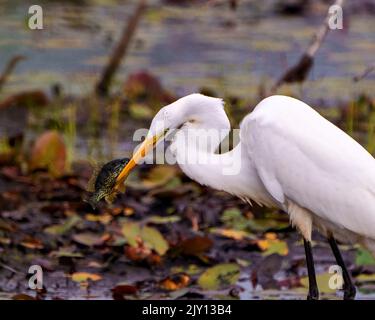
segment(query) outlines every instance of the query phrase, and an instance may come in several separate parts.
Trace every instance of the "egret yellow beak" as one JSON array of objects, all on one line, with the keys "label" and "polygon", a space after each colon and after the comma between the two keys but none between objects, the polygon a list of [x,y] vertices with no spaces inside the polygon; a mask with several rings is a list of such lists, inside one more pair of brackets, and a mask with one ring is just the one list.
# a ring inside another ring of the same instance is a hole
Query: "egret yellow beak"
[{"label": "egret yellow beak", "polygon": [[122,189],[120,187],[128,176],[131,171],[139,162],[141,160],[152,150],[159,140],[165,136],[166,130],[161,133],[150,137],[146,138],[141,145],[133,155],[129,162],[128,163],[121,172],[117,178],[116,181],[115,185],[114,190],[118,190]]}]

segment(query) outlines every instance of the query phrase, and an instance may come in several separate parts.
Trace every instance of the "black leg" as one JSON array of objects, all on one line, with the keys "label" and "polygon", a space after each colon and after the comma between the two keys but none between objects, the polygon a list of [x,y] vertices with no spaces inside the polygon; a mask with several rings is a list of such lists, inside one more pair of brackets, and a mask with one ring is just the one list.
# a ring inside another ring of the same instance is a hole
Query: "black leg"
[{"label": "black leg", "polygon": [[348,271],[346,267],[345,263],[339,250],[338,246],[334,237],[332,236],[331,236],[327,238],[338,265],[341,267],[344,284],[343,288],[344,290],[344,300],[353,300],[355,297],[356,293],[356,289],[352,281],[351,276]]},{"label": "black leg", "polygon": [[307,298],[309,300],[318,300],[319,298],[319,292],[316,279],[315,270],[312,252],[311,243],[305,239],[304,238],[304,243],[305,251],[307,266],[309,281],[309,292]]}]

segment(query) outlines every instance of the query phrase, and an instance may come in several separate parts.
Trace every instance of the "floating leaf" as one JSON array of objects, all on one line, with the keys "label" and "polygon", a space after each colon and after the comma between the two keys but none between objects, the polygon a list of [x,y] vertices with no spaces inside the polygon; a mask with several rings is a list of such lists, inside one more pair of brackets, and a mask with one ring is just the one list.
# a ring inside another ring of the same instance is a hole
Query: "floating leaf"
[{"label": "floating leaf", "polygon": [[181,254],[193,256],[198,256],[202,254],[211,249],[213,243],[211,239],[207,237],[199,236],[198,236],[184,240],[178,244],[178,249],[181,250]]},{"label": "floating leaf", "polygon": [[96,246],[101,245],[105,242],[106,238],[102,236],[99,236],[95,234],[91,233],[83,233],[79,234],[73,235],[73,240],[78,243],[81,244],[88,246]]},{"label": "floating leaf", "polygon": [[127,222],[123,224],[122,228],[122,232],[127,242],[130,246],[137,246],[140,240],[141,240],[140,235],[141,232],[139,224],[134,222]]},{"label": "floating leaf", "polygon": [[136,247],[140,245],[144,246],[149,249],[154,250],[160,255],[164,255],[169,248],[169,244],[164,238],[162,234],[156,229],[151,227],[145,226],[140,226],[139,224],[131,222],[126,222],[122,228],[122,232],[127,241],[130,246]]},{"label": "floating leaf", "polygon": [[230,208],[223,211],[221,219],[223,222],[231,221],[235,219],[237,219],[242,216],[242,215],[241,211],[237,208]]},{"label": "floating leaf", "polygon": [[375,282],[375,274],[361,274],[356,277],[356,281],[362,283],[371,282]]},{"label": "floating leaf", "polygon": [[47,169],[52,176],[57,177],[61,176],[64,174],[66,167],[66,160],[67,156],[66,147],[63,139],[58,132],[54,131],[48,131],[38,137],[33,146],[31,154],[30,167],[31,170],[38,169]]},{"label": "floating leaf", "polygon": [[93,281],[97,281],[102,280],[102,276],[101,276],[97,274],[82,272],[76,272],[71,275],[71,278],[73,281],[81,283],[82,282]]},{"label": "floating leaf", "polygon": [[249,223],[249,219],[243,216],[241,211],[237,208],[229,208],[231,209],[227,209],[222,213],[221,220],[227,228],[239,230],[244,230],[248,227]]},{"label": "floating leaf", "polygon": [[213,290],[236,283],[240,275],[240,269],[238,265],[229,263],[227,264],[220,264],[215,266],[208,269],[200,276],[198,280],[198,284],[204,289],[209,290]]},{"label": "floating leaf", "polygon": [[120,247],[124,246],[127,242],[127,239],[126,241],[125,237],[118,235],[114,234],[112,235],[112,239],[109,243],[109,245],[114,246],[120,246]]},{"label": "floating leaf", "polygon": [[152,216],[148,218],[147,217],[147,222],[153,223],[156,224],[163,224],[172,223],[180,221],[181,218],[178,216],[165,216],[167,217],[162,216],[158,216],[154,215],[156,216]]},{"label": "floating leaf", "polygon": [[[337,276],[337,274],[323,273],[325,274],[318,274],[316,277],[317,282],[319,290],[322,293],[332,293],[336,292],[336,289],[331,289],[329,286],[330,279]],[[304,287],[308,289],[309,287],[309,282],[308,277],[304,277],[300,279],[300,281],[303,286]]]},{"label": "floating leaf", "polygon": [[211,228],[210,231],[211,233],[236,240],[250,239],[253,238],[251,234],[243,230],[228,229],[222,228]]},{"label": "floating leaf", "polygon": [[266,231],[270,229],[275,230],[283,229],[289,226],[289,222],[279,221],[274,219],[266,218],[264,219],[254,219],[248,220],[248,227],[253,231],[259,232],[263,232]]},{"label": "floating leaf", "polygon": [[363,248],[359,248],[356,253],[356,257],[355,261],[356,265],[360,266],[375,265],[375,259],[371,253],[367,250]]},{"label": "floating leaf", "polygon": [[276,230],[282,229],[288,227],[289,223],[288,221],[280,221],[281,216],[277,215],[272,215],[268,218],[260,219],[256,219],[250,218],[242,214],[242,212],[236,207],[227,209],[222,213],[221,220],[227,228],[232,229],[238,230],[260,232],[264,232],[271,229]]},{"label": "floating leaf", "polygon": [[77,215],[71,215],[63,224],[53,225],[48,227],[44,229],[45,232],[49,234],[56,235],[62,235],[64,234],[74,227],[77,223],[81,221],[81,218]]},{"label": "floating leaf", "polygon": [[189,266],[188,267],[184,266],[176,266],[171,268],[171,273],[185,273],[189,275],[194,275],[198,274],[202,272],[202,269],[196,265],[194,264],[189,264]]},{"label": "floating leaf", "polygon": [[163,255],[166,253],[169,248],[168,242],[166,241],[162,235],[157,229],[150,227],[144,226],[141,230],[141,236],[146,246],[147,246],[151,249],[155,250],[158,254]]},{"label": "floating leaf", "polygon": [[262,254],[265,256],[270,255],[275,253],[283,256],[287,255],[289,251],[287,243],[285,241],[278,239],[275,233],[266,233],[265,235],[265,239],[258,240],[257,242],[258,246],[263,252]]}]

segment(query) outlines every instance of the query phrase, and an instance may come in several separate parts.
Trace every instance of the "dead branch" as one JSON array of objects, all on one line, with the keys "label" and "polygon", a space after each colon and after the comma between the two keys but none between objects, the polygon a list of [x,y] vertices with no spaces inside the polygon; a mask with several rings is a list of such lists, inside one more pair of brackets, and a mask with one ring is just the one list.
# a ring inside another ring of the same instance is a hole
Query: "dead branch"
[{"label": "dead branch", "polygon": [[238,1],[240,0],[229,0],[229,7],[232,11],[236,11],[236,10],[238,7]]},{"label": "dead branch", "polygon": [[141,17],[146,8],[146,0],[139,0],[139,3],[134,13],[131,17],[129,21],[125,24],[122,35],[110,58],[108,63],[105,68],[96,86],[96,93],[99,95],[104,96],[108,95],[109,87],[112,79],[128,49],[131,40],[134,34]]},{"label": "dead branch", "polygon": [[363,72],[353,77],[353,81],[356,82],[357,82],[365,78],[371,73],[374,71],[375,71],[375,62],[367,67],[366,68]]},{"label": "dead branch", "polygon": [[40,107],[45,106],[49,103],[49,99],[48,98],[44,92],[39,90],[33,90],[29,91],[25,91],[14,94],[8,97],[1,101],[0,102],[0,110],[3,109],[11,107],[20,106],[28,107],[29,106],[38,106]]},{"label": "dead branch", "polygon": [[9,60],[4,70],[0,76],[0,90],[1,90],[8,78],[15,68],[18,63],[19,62],[25,59],[26,59],[26,57],[21,55],[16,55]]},{"label": "dead branch", "polygon": [[[294,65],[286,70],[286,71],[279,79],[270,90],[270,94],[274,94],[278,89],[281,86],[285,83],[293,83],[297,82],[301,83],[305,81],[313,65],[314,61],[314,57],[324,41],[329,30],[329,23],[331,16],[331,14],[328,9],[326,17],[323,23],[314,35],[308,47],[302,55],[298,62]],[[343,6],[343,0],[336,0],[333,5]]]}]

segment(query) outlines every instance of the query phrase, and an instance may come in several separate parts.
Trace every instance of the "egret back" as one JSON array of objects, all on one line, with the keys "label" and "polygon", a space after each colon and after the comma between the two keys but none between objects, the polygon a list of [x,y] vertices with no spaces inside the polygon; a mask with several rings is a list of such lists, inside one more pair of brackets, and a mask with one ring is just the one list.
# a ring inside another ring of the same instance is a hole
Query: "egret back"
[{"label": "egret back", "polygon": [[290,199],[300,206],[309,210],[321,218],[331,222],[339,228],[345,228],[359,235],[375,239],[375,160],[361,145],[306,104],[296,99],[283,96],[272,96],[261,101],[252,113],[245,118],[241,126],[241,140],[254,164],[257,172],[266,189],[279,204],[281,208],[285,207],[286,200]]}]

